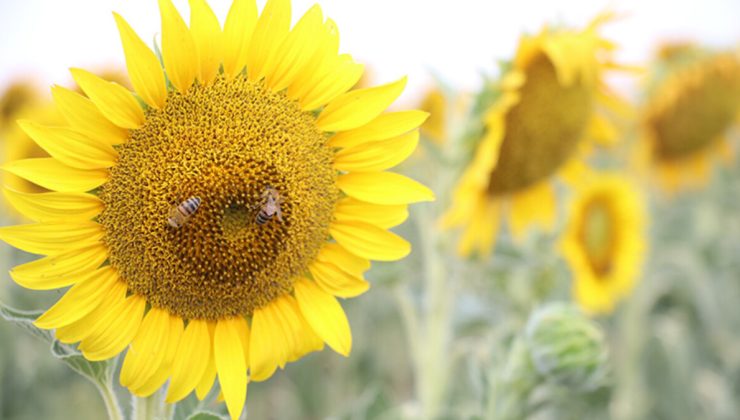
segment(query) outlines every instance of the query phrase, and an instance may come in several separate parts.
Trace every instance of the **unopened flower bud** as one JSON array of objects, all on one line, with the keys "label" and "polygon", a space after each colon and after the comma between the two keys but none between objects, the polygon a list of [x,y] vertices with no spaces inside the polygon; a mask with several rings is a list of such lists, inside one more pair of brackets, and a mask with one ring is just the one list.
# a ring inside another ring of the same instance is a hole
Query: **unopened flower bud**
[{"label": "unopened flower bud", "polygon": [[539,374],[550,382],[576,390],[585,391],[592,390],[604,384],[608,366],[608,355],[604,335],[600,328],[575,307],[567,304],[549,304],[537,310],[531,315],[527,325],[524,338],[529,348],[533,364]]}]

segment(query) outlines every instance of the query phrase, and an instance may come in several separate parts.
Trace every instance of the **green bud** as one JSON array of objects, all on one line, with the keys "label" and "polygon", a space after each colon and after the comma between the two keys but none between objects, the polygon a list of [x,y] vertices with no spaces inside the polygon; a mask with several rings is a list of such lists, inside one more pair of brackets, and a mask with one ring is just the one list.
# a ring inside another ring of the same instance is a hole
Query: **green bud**
[{"label": "green bud", "polygon": [[604,335],[600,328],[574,306],[566,304],[549,304],[534,312],[527,323],[524,338],[530,351],[534,367],[547,381],[579,391],[589,391],[604,385],[608,370],[608,354]]}]

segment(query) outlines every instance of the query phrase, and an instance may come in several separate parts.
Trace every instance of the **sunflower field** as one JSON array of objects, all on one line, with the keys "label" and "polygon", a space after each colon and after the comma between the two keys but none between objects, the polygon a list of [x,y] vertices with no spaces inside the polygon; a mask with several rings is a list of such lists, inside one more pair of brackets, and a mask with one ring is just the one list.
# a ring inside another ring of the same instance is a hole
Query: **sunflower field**
[{"label": "sunflower field", "polygon": [[[0,4],[0,23],[10,41],[0,51],[0,152],[2,185],[0,250],[0,420],[403,419],[407,420],[702,419],[740,419],[740,53],[737,3],[712,0],[700,12],[689,2],[575,2],[559,5],[532,0],[507,10],[481,1],[461,5],[414,2],[308,4],[302,0],[215,0],[57,3],[43,0]],[[388,57],[363,59],[345,45],[379,51]],[[102,7],[122,10],[106,22]],[[484,59],[481,66],[465,59],[467,52]],[[109,31],[119,44],[107,45]]]}]

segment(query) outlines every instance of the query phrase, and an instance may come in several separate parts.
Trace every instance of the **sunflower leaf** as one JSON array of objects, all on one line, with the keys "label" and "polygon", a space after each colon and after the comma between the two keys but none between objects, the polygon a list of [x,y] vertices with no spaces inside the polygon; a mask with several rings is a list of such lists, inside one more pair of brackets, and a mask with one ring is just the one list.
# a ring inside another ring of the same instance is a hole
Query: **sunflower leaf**
[{"label": "sunflower leaf", "polygon": [[76,348],[60,342],[55,339],[51,348],[52,354],[78,373],[99,385],[106,386],[110,380],[112,372],[111,366],[114,364],[109,361],[88,361]]},{"label": "sunflower leaf", "polygon": [[200,411],[192,414],[186,420],[227,420],[224,416],[211,412]]},{"label": "sunflower leaf", "polygon": [[22,328],[36,337],[50,343],[54,340],[53,334],[50,331],[37,328],[33,323],[42,313],[41,311],[24,311],[11,308],[0,301],[0,317],[5,320],[10,322]]},{"label": "sunflower leaf", "polygon": [[199,401],[195,395],[191,394],[186,398],[180,401],[176,404],[174,413],[173,420],[188,420],[196,413],[202,412],[206,401]]},{"label": "sunflower leaf", "polygon": [[106,386],[110,379],[112,371],[110,368],[111,363],[107,362],[91,362],[85,359],[79,351],[73,347],[62,343],[56,340],[52,331],[38,328],[32,323],[44,312],[40,311],[25,311],[12,308],[0,302],[0,317],[20,327],[28,332],[32,335],[50,344],[51,344],[51,352],[54,356],[65,363],[71,368],[95,383],[99,385]]}]

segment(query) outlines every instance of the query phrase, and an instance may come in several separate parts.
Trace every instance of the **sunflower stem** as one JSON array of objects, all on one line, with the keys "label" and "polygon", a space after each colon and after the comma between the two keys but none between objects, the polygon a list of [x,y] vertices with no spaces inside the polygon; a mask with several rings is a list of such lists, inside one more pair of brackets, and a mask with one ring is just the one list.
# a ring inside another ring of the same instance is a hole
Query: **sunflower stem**
[{"label": "sunflower stem", "polygon": [[105,385],[101,384],[97,384],[97,387],[100,393],[105,405],[109,420],[123,420],[123,415],[114,390],[112,384],[110,380],[108,380]]},{"label": "sunflower stem", "polygon": [[168,420],[173,419],[175,410],[176,404],[171,404],[165,403],[164,406],[163,415],[163,419]]},{"label": "sunflower stem", "polygon": [[420,208],[416,217],[421,247],[424,278],[424,294],[421,308],[416,308],[408,290],[399,291],[397,296],[401,314],[409,335],[414,363],[414,370],[418,401],[420,405],[420,418],[431,419],[440,417],[446,397],[450,364],[449,356],[451,304],[454,298],[448,285],[445,260],[440,250],[438,233],[434,226],[434,217],[431,209]]},{"label": "sunflower stem", "polygon": [[148,397],[142,398],[134,396],[134,407],[133,420],[160,420],[167,419],[170,417],[166,417],[166,409],[163,401],[161,389]]}]

